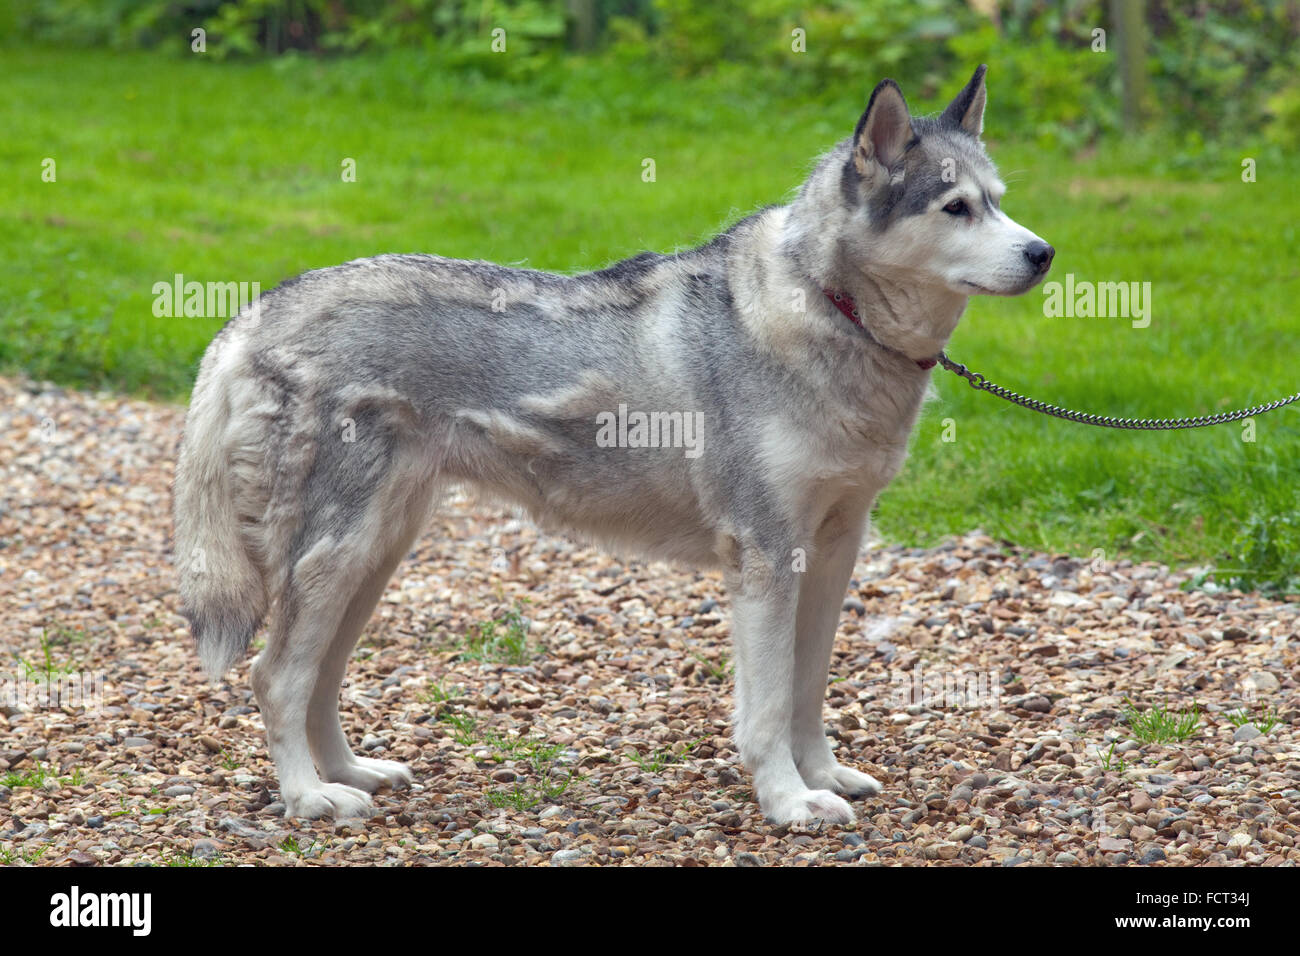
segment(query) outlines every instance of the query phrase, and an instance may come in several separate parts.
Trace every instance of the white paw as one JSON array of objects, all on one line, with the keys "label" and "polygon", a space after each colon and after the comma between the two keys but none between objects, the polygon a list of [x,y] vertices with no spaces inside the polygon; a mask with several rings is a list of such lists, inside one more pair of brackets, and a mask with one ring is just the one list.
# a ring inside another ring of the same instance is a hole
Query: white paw
[{"label": "white paw", "polygon": [[370,793],[386,788],[397,789],[411,784],[413,777],[411,770],[404,764],[399,762],[365,757],[355,756],[351,762],[340,767],[322,769],[322,778]]},{"label": "white paw", "polygon": [[325,783],[316,787],[295,793],[285,793],[286,817],[309,819],[332,817],[338,819],[354,817],[366,817],[370,815],[371,800],[369,794],[353,787],[337,783]]},{"label": "white paw", "polygon": [[776,824],[801,824],[818,820],[832,824],[849,824],[855,822],[855,816],[849,804],[839,796],[826,789],[800,791],[761,801],[767,817]]},{"label": "white paw", "polygon": [[881,792],[883,786],[876,779],[869,775],[839,764],[835,764],[830,767],[803,775],[804,782],[811,788],[825,789],[852,797],[874,795]]}]

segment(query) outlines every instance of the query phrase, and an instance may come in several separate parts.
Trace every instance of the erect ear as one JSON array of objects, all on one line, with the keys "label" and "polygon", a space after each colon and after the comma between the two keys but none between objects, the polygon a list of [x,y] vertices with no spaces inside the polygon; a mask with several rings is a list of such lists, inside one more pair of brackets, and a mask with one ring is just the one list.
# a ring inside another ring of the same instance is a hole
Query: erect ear
[{"label": "erect ear", "polygon": [[900,89],[893,80],[885,79],[878,84],[872,94],[867,107],[856,128],[854,138],[854,163],[859,173],[865,176],[871,174],[873,163],[889,170],[900,161],[907,147],[915,137],[908,108]]},{"label": "erect ear", "polygon": [[981,64],[975,71],[967,85],[947,107],[941,117],[943,124],[960,127],[974,136],[979,137],[983,129],[983,117],[986,101],[986,92],[984,77],[987,69],[986,65]]}]

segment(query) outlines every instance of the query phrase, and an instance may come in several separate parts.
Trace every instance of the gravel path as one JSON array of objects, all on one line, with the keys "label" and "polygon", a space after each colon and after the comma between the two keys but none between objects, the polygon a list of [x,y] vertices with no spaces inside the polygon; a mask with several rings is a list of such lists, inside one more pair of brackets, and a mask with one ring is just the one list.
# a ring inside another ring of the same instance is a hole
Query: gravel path
[{"label": "gravel path", "polygon": [[[1184,576],[1155,565],[1085,561],[1006,548],[978,533],[930,550],[875,547],[862,557],[842,616],[825,716],[838,753],[886,783],[880,797],[857,801],[857,827],[797,830],[765,824],[729,739],[730,673],[726,601],[718,576],[615,561],[496,511],[453,500],[395,578],[358,646],[344,691],[344,727],[369,752],[412,762],[414,789],[378,795],[372,819],[316,822],[285,821],[244,661],[215,689],[203,682],[176,604],[168,550],[170,483],[182,409],[0,379],[0,649],[0,864],[109,864],[820,865],[824,864],[1291,865],[1300,860],[1300,755],[1297,751],[1300,663],[1296,604],[1178,589]],[[1127,700],[1179,710],[1200,704],[1195,730],[1184,742],[1142,744],[1122,718]],[[103,695],[89,707],[33,705],[28,670],[101,674]],[[1267,732],[1231,720],[1243,707],[1258,722]]]}]

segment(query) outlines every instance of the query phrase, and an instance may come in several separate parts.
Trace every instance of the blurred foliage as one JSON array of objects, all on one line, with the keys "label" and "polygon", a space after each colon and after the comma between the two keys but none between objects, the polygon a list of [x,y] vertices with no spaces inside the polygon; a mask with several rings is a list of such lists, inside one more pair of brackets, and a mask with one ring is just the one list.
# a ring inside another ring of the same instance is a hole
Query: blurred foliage
[{"label": "blurred foliage", "polygon": [[[609,66],[653,63],[665,76],[736,72],[754,87],[815,97],[829,89],[867,89],[882,75],[898,78],[909,95],[928,100],[983,61],[991,65],[990,84],[998,102],[998,124],[1050,146],[1078,147],[1119,126],[1115,45],[1108,0],[815,0],[797,4],[782,0],[319,0],[0,0],[0,29],[21,40],[62,45],[189,50],[194,28],[206,30],[207,55],[220,59],[304,53],[327,55],[399,48],[436,49],[441,66],[524,81],[558,69],[563,58],[594,56]],[[1180,136],[1186,146],[1248,134],[1289,148],[1300,144],[1300,0],[1147,0],[1147,125]],[[577,53],[580,12],[585,11],[597,49]],[[492,30],[505,28],[508,57],[491,50]],[[1107,30],[1105,52],[1093,52],[1097,29]]]},{"label": "blurred foliage", "polygon": [[1230,585],[1244,590],[1260,590],[1266,593],[1300,593],[1300,522],[1291,514],[1255,514],[1248,517],[1233,543],[1233,555],[1239,562],[1239,566],[1215,574],[1226,579]]}]

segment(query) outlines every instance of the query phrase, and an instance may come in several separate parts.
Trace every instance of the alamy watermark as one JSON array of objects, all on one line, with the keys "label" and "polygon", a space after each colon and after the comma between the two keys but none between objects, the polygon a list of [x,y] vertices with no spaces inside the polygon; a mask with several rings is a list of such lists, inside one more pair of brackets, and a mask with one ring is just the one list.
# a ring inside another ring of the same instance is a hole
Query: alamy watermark
[{"label": "alamy watermark", "polygon": [[88,711],[102,711],[105,705],[105,677],[103,672],[87,671],[47,671],[29,667],[25,673],[17,675],[0,675],[0,704],[22,711],[55,710],[65,707],[84,708]]},{"label": "alamy watermark", "polygon": [[925,670],[918,662],[911,671],[893,671],[890,675],[890,703],[899,710],[915,704],[934,709],[947,707],[966,709],[996,705],[1002,693],[1002,688],[996,673],[990,671],[970,672],[960,669]]},{"label": "alamy watermark", "polygon": [[684,458],[693,459],[699,457],[703,450],[704,413],[700,411],[693,412],[629,411],[626,403],[619,403],[617,412],[603,411],[596,415],[597,432],[596,445],[601,448],[684,448]]},{"label": "alamy watermark", "polygon": [[154,283],[151,290],[154,296],[153,315],[157,317],[233,318],[251,306],[256,313],[262,290],[259,282],[210,282],[186,281],[184,275],[177,272],[171,281],[161,281]]},{"label": "alamy watermark", "polygon": [[1067,273],[1064,282],[1053,281],[1043,284],[1043,315],[1048,318],[1065,317],[1132,318],[1132,328],[1147,328],[1151,321],[1151,282],[1104,282],[1096,283],[1086,280],[1076,280],[1073,273]]}]

